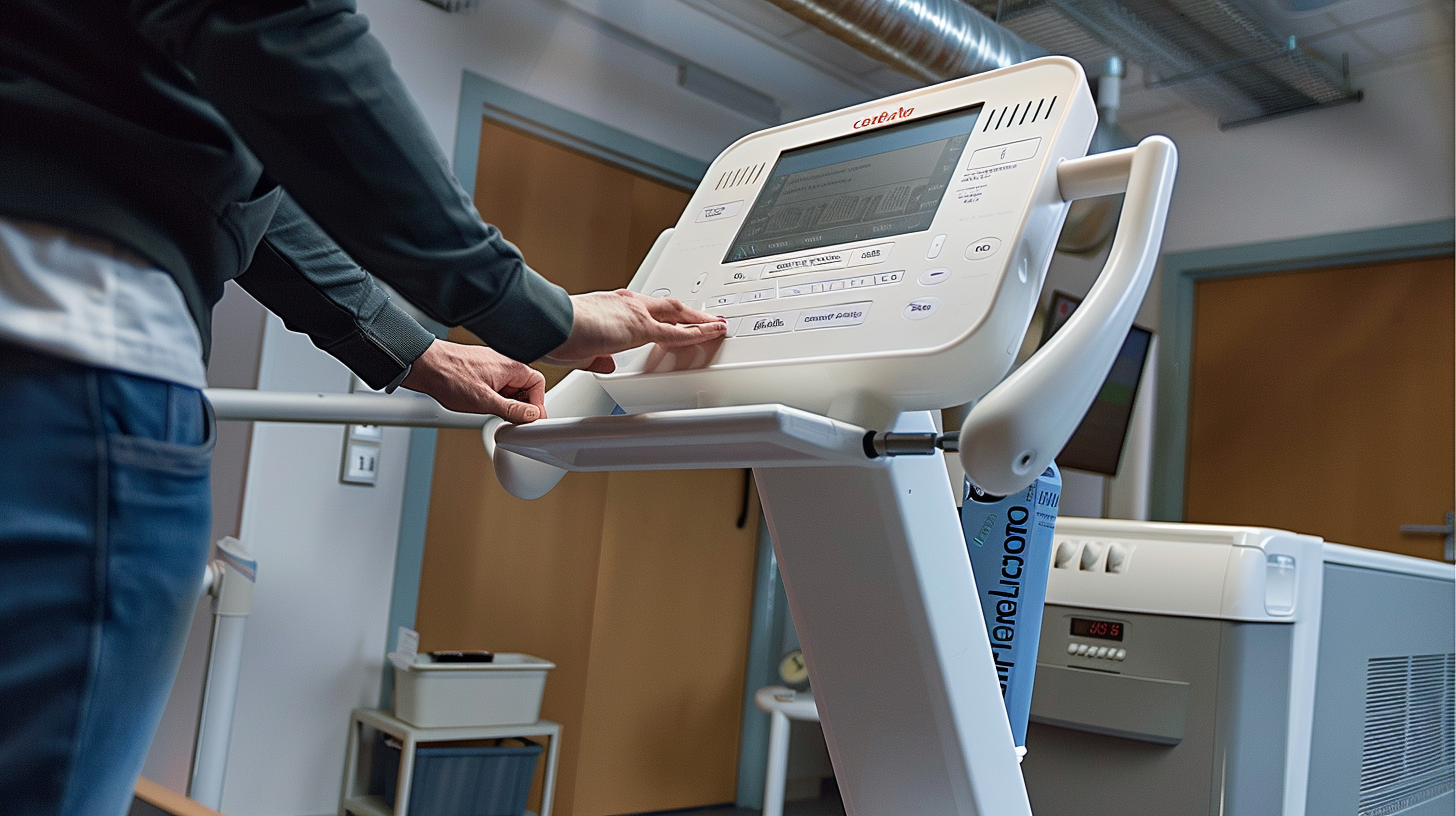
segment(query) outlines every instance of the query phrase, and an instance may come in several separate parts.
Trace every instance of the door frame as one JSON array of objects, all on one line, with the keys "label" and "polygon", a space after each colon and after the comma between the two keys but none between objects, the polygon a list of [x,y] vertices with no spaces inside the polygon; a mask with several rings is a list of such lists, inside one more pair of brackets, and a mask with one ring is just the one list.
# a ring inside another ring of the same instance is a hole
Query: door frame
[{"label": "door frame", "polygon": [[1150,501],[1150,517],[1162,521],[1183,521],[1194,321],[1195,292],[1198,281],[1317,268],[1450,256],[1456,248],[1456,219],[1444,220],[1164,255],[1161,264],[1162,283],[1159,322],[1163,341],[1158,365],[1153,467]]},{"label": "door frame", "polygon": [[[693,192],[708,169],[708,164],[465,70],[462,77],[453,160],[454,175],[468,195],[474,190],[483,120],[487,119],[679,188]],[[437,432],[430,428],[411,428],[408,457],[386,642],[391,645],[400,627],[411,629],[415,627],[433,474]],[[392,709],[393,675],[389,662],[384,663],[379,706]],[[443,338],[445,327],[430,323],[426,327]]]}]

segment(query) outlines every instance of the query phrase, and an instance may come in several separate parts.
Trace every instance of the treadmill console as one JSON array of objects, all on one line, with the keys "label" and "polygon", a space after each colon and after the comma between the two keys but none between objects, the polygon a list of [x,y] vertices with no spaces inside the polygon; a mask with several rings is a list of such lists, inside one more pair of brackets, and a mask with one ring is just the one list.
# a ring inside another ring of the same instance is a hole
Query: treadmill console
[{"label": "treadmill console", "polygon": [[1069,58],[1047,58],[922,89],[752,134],[732,145],[714,162],[671,234],[633,284],[648,294],[673,297],[728,319],[729,336],[721,342],[675,351],[649,347],[618,357],[619,371],[597,379],[627,412],[776,402],[840,418],[864,420],[906,410],[931,409],[967,402],[986,392],[1008,372],[1033,311],[1066,210],[1055,176],[1059,161],[1084,156],[1096,123],[1095,109],[1081,67]]}]

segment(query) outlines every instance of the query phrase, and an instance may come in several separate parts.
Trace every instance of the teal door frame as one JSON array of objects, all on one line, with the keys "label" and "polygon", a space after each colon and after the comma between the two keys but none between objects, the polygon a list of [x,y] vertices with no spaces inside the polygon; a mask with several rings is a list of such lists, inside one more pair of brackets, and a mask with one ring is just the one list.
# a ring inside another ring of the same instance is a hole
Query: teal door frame
[{"label": "teal door frame", "polygon": [[[522,131],[685,190],[694,190],[708,167],[706,163],[588,118],[470,72],[463,72],[453,159],[454,175],[468,195],[474,190],[482,125],[485,118]],[[432,482],[437,430],[413,427],[410,433],[407,467],[386,641],[392,649],[398,629],[415,627]],[[386,660],[380,700],[381,708],[392,708],[393,674]],[[439,338],[444,336],[445,326],[427,325]]]},{"label": "teal door frame", "polygon": [[1456,247],[1456,221],[1446,219],[1407,225],[1165,255],[1161,265],[1162,282],[1160,316],[1161,349],[1159,363],[1150,514],[1154,520],[1177,521],[1183,520],[1188,422],[1196,286],[1199,281],[1325,267],[1386,262],[1450,255]]}]

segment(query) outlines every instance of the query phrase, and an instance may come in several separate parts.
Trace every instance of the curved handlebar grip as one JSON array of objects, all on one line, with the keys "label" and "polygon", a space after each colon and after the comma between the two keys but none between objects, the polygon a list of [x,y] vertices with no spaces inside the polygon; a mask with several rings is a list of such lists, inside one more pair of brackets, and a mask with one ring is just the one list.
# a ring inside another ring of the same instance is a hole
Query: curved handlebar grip
[{"label": "curved handlebar grip", "polygon": [[[511,495],[526,500],[538,499],[553,488],[567,472],[562,469],[501,448],[496,444],[495,433],[506,421],[492,416],[482,427],[483,444],[501,484]],[[589,372],[572,371],[545,394],[546,416],[552,418],[599,416],[610,414],[616,407],[616,403],[601,387]],[[669,227],[658,236],[628,286],[631,291],[641,292],[653,267],[661,256],[673,232]]]},{"label": "curved handlebar grip", "polygon": [[969,411],[960,431],[960,456],[966,473],[978,487],[992,493],[1009,495],[1027,487],[1055,458],[1080,423],[1100,389],[1126,337],[1148,287],[1158,257],[1177,165],[1177,147],[1166,137],[1152,135],[1133,148],[1063,162],[1057,169],[1059,189],[1065,201],[1126,191],[1122,213],[1107,263],[1085,300],[1046,344]]}]

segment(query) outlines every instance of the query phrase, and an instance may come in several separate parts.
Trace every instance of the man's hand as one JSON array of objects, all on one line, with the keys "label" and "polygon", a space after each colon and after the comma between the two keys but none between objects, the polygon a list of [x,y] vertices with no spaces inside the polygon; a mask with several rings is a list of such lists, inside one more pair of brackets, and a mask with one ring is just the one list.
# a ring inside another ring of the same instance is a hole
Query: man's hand
[{"label": "man's hand", "polygon": [[544,358],[545,362],[608,374],[616,368],[610,354],[655,342],[665,348],[681,347],[723,338],[726,334],[726,322],[705,312],[689,308],[676,299],[656,298],[621,289],[571,296],[575,315],[568,340]]},{"label": "man's hand", "polygon": [[492,414],[517,424],[527,423],[545,416],[544,399],[545,388],[543,375],[530,367],[502,355],[485,346],[467,345],[436,339],[414,363],[410,375],[401,383],[403,387],[429,395],[447,409],[462,412]]}]

